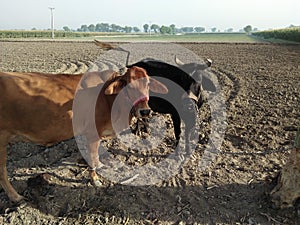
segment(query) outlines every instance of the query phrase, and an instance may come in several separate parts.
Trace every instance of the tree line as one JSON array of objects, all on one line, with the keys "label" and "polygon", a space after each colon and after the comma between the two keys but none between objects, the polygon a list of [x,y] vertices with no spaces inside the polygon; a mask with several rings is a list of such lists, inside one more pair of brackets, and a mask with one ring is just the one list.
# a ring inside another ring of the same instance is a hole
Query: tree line
[{"label": "tree line", "polygon": [[[206,29],[205,28],[200,26],[196,27],[189,26],[187,27],[177,28],[174,23],[168,26],[164,25],[152,24],[144,24],[142,30],[139,28],[135,26],[134,27],[130,26],[121,26],[116,24],[102,23],[98,23],[95,25],[96,24],[85,25],[85,24],[75,30],[70,29],[68,26],[63,26],[63,30],[67,32],[73,31],[82,32],[113,32],[128,33],[137,32],[135,33],[142,32],[147,33],[166,34],[187,33],[200,33],[206,31]],[[217,28],[213,28],[212,27],[211,32],[217,32]]]},{"label": "tree line", "polygon": [[300,43],[300,26],[290,26],[289,28],[281,29],[270,30],[257,32],[253,33],[253,35],[266,39],[272,38],[277,39],[281,39]]}]

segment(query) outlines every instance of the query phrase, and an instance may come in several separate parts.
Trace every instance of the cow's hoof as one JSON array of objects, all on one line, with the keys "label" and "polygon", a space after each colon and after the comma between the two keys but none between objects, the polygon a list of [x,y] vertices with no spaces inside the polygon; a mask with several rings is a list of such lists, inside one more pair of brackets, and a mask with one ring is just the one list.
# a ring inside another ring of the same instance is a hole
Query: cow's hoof
[{"label": "cow's hoof", "polygon": [[185,155],[177,151],[176,152],[168,157],[170,159],[178,161],[179,160],[181,162],[185,161]]},{"label": "cow's hoof", "polygon": [[186,158],[185,155],[181,154],[180,155],[179,153],[178,158],[180,161],[180,162],[184,162]]},{"label": "cow's hoof", "polygon": [[99,180],[94,180],[93,182],[92,180],[93,186],[98,187],[102,187],[103,185],[101,181]]},{"label": "cow's hoof", "polygon": [[15,203],[21,203],[26,200],[25,199],[23,196],[22,196],[18,194],[13,194],[15,195],[9,196],[9,198],[10,200]]}]

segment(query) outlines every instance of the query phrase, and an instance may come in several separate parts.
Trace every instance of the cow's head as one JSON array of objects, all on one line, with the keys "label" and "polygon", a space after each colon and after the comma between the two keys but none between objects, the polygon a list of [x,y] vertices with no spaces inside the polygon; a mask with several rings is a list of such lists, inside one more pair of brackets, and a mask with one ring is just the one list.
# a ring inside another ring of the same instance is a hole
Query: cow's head
[{"label": "cow's head", "polygon": [[181,70],[182,70],[191,76],[195,81],[196,82],[191,85],[188,95],[189,98],[195,100],[199,108],[203,103],[204,99],[202,92],[204,90],[215,92],[216,88],[213,82],[208,75],[207,75],[205,70],[211,66],[212,64],[212,60],[208,59],[206,59],[204,64],[192,63],[184,63],[175,56],[175,62]]},{"label": "cow's head", "polygon": [[149,95],[149,90],[156,93],[166,94],[168,91],[167,87],[158,81],[148,76],[145,69],[135,66],[128,69],[124,75],[116,77],[116,78],[105,90],[105,95],[113,95],[117,94],[124,88],[125,97],[128,102],[128,104],[132,104],[132,108],[131,112],[135,117],[140,118],[149,116],[151,111],[148,105]]}]

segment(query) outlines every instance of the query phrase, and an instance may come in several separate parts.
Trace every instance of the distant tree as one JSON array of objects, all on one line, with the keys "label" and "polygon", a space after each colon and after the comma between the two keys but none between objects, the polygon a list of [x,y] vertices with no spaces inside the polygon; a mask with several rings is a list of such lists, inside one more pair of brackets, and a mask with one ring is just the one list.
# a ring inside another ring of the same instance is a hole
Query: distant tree
[{"label": "distant tree", "polygon": [[100,23],[97,23],[95,27],[95,31],[98,32],[102,32],[102,28]]},{"label": "distant tree", "polygon": [[110,27],[110,31],[112,32],[116,32],[120,31],[120,30],[119,26],[115,24],[111,24]]},{"label": "distant tree", "polygon": [[88,27],[89,31],[91,32],[95,32],[95,25],[94,24],[90,24]]},{"label": "distant tree", "polygon": [[83,32],[88,32],[89,30],[87,25],[81,25],[80,31],[81,30]]},{"label": "distant tree", "polygon": [[183,32],[181,28],[175,28],[175,33],[182,33]]},{"label": "distant tree", "polygon": [[258,28],[253,28],[253,31],[256,32],[258,31]]},{"label": "distant tree", "polygon": [[124,29],[126,33],[131,33],[132,29],[133,28],[129,26],[125,26]]},{"label": "distant tree", "polygon": [[252,26],[251,25],[247,25],[247,26],[243,28],[246,33],[249,34],[250,34],[252,30]]},{"label": "distant tree", "polygon": [[117,32],[124,32],[124,28],[119,25],[117,25],[116,28]]},{"label": "distant tree", "polygon": [[199,33],[206,31],[205,30],[205,28],[203,27],[195,27],[194,30]]},{"label": "distant tree", "polygon": [[164,25],[160,27],[160,33],[163,34],[171,34],[172,32],[172,31],[171,27],[167,26],[164,26]]},{"label": "distant tree", "polygon": [[229,28],[225,30],[226,32],[231,33],[233,32],[233,28]]},{"label": "distant tree", "polygon": [[194,29],[193,27],[185,27],[181,28],[182,31],[186,33],[191,33],[195,30]]},{"label": "distant tree", "polygon": [[148,33],[149,25],[148,24],[144,24],[143,27],[145,33]]},{"label": "distant tree", "polygon": [[156,33],[158,33],[158,32],[160,29],[160,27],[156,24],[152,24],[150,28],[152,30]]},{"label": "distant tree", "polygon": [[109,32],[110,30],[110,25],[107,23],[97,23],[95,27],[95,31],[100,32]]},{"label": "distant tree", "polygon": [[107,23],[101,23],[102,31],[103,32],[109,32],[110,30],[110,25]]},{"label": "distant tree", "polygon": [[171,24],[170,26],[171,32],[171,34],[175,34],[176,32],[176,28],[175,24]]},{"label": "distant tree", "polygon": [[69,32],[72,30],[67,26],[64,26],[63,29],[64,31]]},{"label": "distant tree", "polygon": [[34,26],[31,30],[37,30]]},{"label": "distant tree", "polygon": [[140,32],[140,29],[137,27],[133,27],[133,31],[137,33],[138,32]]},{"label": "distant tree", "polygon": [[212,30],[211,31],[214,33],[218,30],[216,29],[218,28],[214,27],[210,29]]}]

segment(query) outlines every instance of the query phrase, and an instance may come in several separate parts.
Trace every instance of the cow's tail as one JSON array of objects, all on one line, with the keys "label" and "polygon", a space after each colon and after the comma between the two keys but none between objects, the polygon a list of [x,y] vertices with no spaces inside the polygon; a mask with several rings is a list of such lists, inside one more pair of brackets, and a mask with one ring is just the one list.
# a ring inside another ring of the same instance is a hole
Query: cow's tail
[{"label": "cow's tail", "polygon": [[129,63],[130,51],[124,49],[116,45],[109,43],[99,41],[95,39],[94,42],[94,43],[102,49],[105,50],[113,50],[122,51],[127,53],[126,62],[126,67],[127,67]]}]

